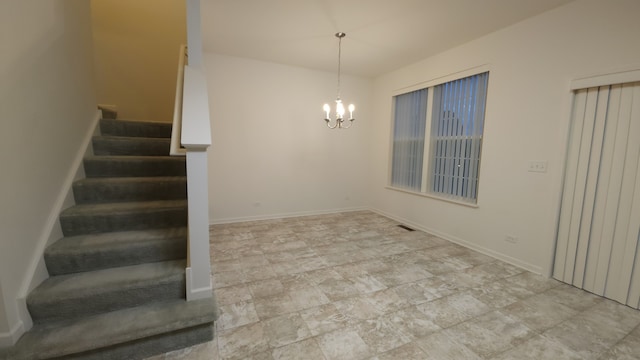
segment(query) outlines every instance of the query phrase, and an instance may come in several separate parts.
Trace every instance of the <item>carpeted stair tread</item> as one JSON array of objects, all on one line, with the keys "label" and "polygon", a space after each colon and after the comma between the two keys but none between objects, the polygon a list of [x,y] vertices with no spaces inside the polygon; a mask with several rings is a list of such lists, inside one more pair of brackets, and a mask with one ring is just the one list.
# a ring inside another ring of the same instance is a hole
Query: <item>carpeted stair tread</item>
[{"label": "carpeted stair tread", "polygon": [[157,156],[122,156],[112,155],[106,156],[89,156],[84,159],[84,166],[86,177],[138,177],[161,176],[186,176],[186,157]]},{"label": "carpeted stair tread", "polygon": [[93,139],[93,150],[95,155],[128,155],[151,156],[157,156],[168,155],[170,151],[170,138],[164,138],[130,137],[128,136],[95,136]]},{"label": "carpeted stair tread", "polygon": [[[216,306],[213,298],[187,302],[183,300],[157,303],[100,314],[76,320],[36,325],[19,340],[11,355],[11,359],[21,360],[31,359],[38,360],[65,357],[75,354],[72,358],[85,359],[136,359],[191,345],[187,343],[178,343],[183,338],[172,338],[173,333],[192,329],[198,330],[197,339],[189,338],[192,344],[212,340],[212,323],[216,318]],[[146,339],[160,339],[150,348],[131,346],[139,343],[150,342]]]},{"label": "carpeted stair tread", "polygon": [[144,264],[50,277],[32,291],[27,298],[27,305],[34,322],[50,321],[77,318],[141,305],[148,302],[167,301],[184,298],[185,286],[185,260],[175,260],[162,262]]},{"label": "carpeted stair tread", "polygon": [[167,122],[138,121],[130,120],[104,119],[100,119],[100,131],[102,135],[109,136],[149,137],[158,138],[170,138],[171,134],[172,124]]},{"label": "carpeted stair tread", "polygon": [[64,236],[72,236],[117,231],[141,230],[146,229],[185,226],[187,221],[187,200],[165,200],[161,201],[130,202],[76,205],[64,210],[60,216],[60,222]]},{"label": "carpeted stair tread", "polygon": [[58,275],[133,265],[151,262],[156,262],[186,258],[187,227],[177,227],[179,228],[152,229],[137,231],[114,232],[84,235],[63,238],[54,243],[45,250],[45,261],[50,275]]},{"label": "carpeted stair tread", "polygon": [[87,178],[76,181],[73,185],[74,198],[77,204],[113,202],[122,202],[164,200],[185,199],[187,195],[186,184],[187,181],[185,176],[159,176],[155,177],[127,177],[105,178]]}]

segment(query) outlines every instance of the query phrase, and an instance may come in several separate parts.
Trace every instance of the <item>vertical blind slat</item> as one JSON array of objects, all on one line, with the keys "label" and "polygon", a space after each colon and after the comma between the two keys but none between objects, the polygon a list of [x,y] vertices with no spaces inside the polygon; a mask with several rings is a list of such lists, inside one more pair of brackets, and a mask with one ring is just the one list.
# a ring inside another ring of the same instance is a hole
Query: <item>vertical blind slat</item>
[{"label": "vertical blind slat", "polygon": [[573,210],[573,206],[578,167],[577,159],[579,158],[580,144],[584,127],[584,120],[587,104],[588,89],[583,89],[576,92],[574,100],[574,107],[572,112],[571,133],[567,156],[567,166],[565,172],[564,186],[561,207],[557,239],[555,260],[553,274],[556,279],[569,283],[571,283],[571,273],[567,274],[565,265],[569,251],[569,232]]},{"label": "vertical blind slat", "polygon": [[585,273],[586,263],[586,256],[590,245],[591,233],[591,228],[595,203],[595,196],[599,173],[601,149],[604,141],[604,136],[607,110],[609,98],[609,86],[599,88],[597,95],[597,101],[594,119],[595,119],[594,130],[590,146],[588,167],[586,180],[585,197],[582,209],[582,215],[578,237],[576,256],[576,262],[574,268],[574,275],[573,284],[578,287],[582,287]]},{"label": "vertical blind slat", "polygon": [[604,225],[607,208],[609,183],[611,176],[611,169],[614,152],[615,136],[617,129],[618,119],[617,115],[620,104],[621,85],[613,85],[610,90],[604,141],[602,146],[600,172],[596,191],[594,212],[591,230],[592,238],[601,240],[596,243],[591,245],[587,255],[585,274],[583,285],[584,289],[603,296],[604,289],[603,286],[596,289],[596,273],[598,272],[600,252],[608,251],[607,240],[603,238]]},{"label": "vertical blind slat", "polygon": [[[626,246],[622,263],[622,267],[623,271],[619,281],[621,285],[627,288],[625,303],[635,308],[639,307],[638,303],[640,296],[634,286],[633,272],[640,267],[640,260],[637,255],[640,247],[640,150],[640,86],[635,86],[634,91],[629,144],[627,153],[632,156],[628,159],[625,165],[630,169],[635,168],[634,182],[632,193],[633,193],[632,207],[630,211],[627,233]],[[635,284],[640,286],[640,279],[636,277]]]},{"label": "vertical blind slat", "polygon": [[605,296],[620,302],[626,302],[628,288],[628,284],[621,286],[620,280],[622,271],[622,261],[626,247],[627,233],[630,220],[629,216],[631,211],[633,195],[631,196],[635,182],[634,155],[629,152],[629,141],[631,137],[630,132],[633,128],[631,121],[633,98],[633,84],[623,84],[620,118],[619,120],[622,127],[621,137],[616,139],[616,150],[620,151],[618,156],[614,160],[614,167],[620,170],[614,173],[619,175],[617,190],[617,203],[616,216],[613,222],[614,229],[612,234],[613,240],[609,265],[607,273]]}]

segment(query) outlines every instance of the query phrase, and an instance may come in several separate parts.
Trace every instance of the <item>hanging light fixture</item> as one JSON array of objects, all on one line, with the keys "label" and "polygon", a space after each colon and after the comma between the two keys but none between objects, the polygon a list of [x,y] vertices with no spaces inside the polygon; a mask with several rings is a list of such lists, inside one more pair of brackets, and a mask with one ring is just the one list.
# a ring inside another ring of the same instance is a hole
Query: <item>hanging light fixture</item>
[{"label": "hanging light fixture", "polygon": [[351,127],[354,120],[353,114],[356,107],[351,103],[348,107],[349,113],[348,125],[345,125],[345,121],[344,117],[345,113],[345,108],[340,97],[340,86],[341,64],[341,40],[347,35],[341,31],[335,34],[339,41],[338,62],[338,70],[337,93],[335,113],[335,121],[332,125],[331,112],[331,108],[329,104],[324,104],[323,109],[325,113],[325,120],[328,127],[332,129],[339,128],[343,128],[345,129]]}]

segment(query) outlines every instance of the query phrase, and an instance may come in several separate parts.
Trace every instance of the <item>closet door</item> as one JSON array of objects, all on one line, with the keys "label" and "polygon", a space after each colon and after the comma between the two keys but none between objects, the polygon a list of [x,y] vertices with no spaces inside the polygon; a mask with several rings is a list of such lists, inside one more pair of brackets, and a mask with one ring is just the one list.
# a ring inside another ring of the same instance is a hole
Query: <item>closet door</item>
[{"label": "closet door", "polygon": [[575,92],[570,138],[557,239],[556,255],[553,274],[556,279],[636,308],[640,305],[640,82],[581,89]]}]

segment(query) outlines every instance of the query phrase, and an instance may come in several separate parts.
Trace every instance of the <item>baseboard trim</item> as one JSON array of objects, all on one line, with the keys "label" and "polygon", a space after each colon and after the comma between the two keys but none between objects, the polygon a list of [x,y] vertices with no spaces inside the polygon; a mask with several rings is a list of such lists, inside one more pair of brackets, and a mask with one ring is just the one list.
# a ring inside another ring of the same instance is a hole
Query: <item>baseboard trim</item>
[{"label": "baseboard trim", "polygon": [[13,346],[18,340],[26,331],[23,321],[19,321],[7,332],[0,332],[0,348],[5,348]]},{"label": "baseboard trim", "polygon": [[373,208],[369,208],[369,210],[402,223],[409,225],[414,228],[439,237],[446,240],[471,249],[473,250],[521,268],[537,274],[544,275],[541,267],[520,260],[496,251],[453,236],[421,225],[409,220],[390,214],[378,209]]},{"label": "baseboard trim", "polygon": [[[40,236],[32,259],[19,291],[19,297],[25,299],[30,291],[49,277],[43,258],[44,252],[48,244],[60,238],[62,234],[58,221],[60,212],[66,207],[74,203],[72,192],[72,184],[78,178],[84,176],[84,170],[82,166],[85,155],[98,126],[102,114],[100,110],[96,110],[91,124],[85,134],[76,156],[73,161],[62,185],[58,196],[50,212],[46,223]],[[20,311],[21,323],[19,338],[23,333],[31,328],[32,324],[28,311]]]},{"label": "baseboard trim", "polygon": [[276,219],[298,217],[330,214],[337,213],[371,210],[366,207],[350,207],[352,208],[347,208],[315,211],[306,211],[286,213],[266,215],[249,216],[232,218],[212,219],[209,220],[210,225],[214,225],[254,221],[271,220]]}]

